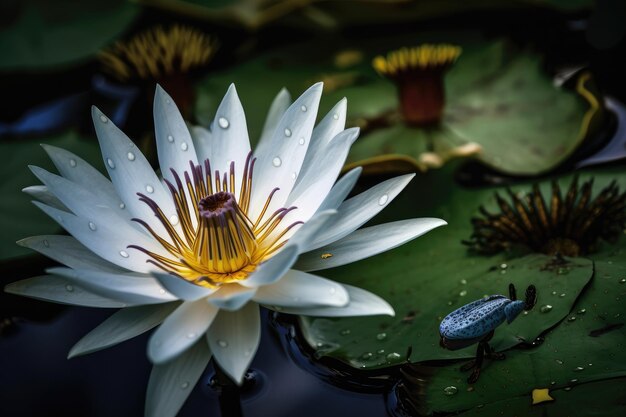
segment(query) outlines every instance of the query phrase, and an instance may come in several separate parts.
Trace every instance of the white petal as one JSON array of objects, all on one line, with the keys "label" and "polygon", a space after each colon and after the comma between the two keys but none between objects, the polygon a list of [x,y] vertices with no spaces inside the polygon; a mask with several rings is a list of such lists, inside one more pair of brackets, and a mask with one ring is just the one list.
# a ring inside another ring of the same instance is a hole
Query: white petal
[{"label": "white petal", "polygon": [[207,334],[209,345],[219,366],[236,382],[241,385],[244,375],[256,353],[260,340],[260,319],[259,306],[254,303],[248,303],[245,307],[235,312],[221,311],[209,330]]},{"label": "white petal", "polygon": [[338,215],[333,217],[323,232],[317,236],[307,249],[312,250],[338,240],[348,235],[360,227],[385,208],[406,186],[416,174],[410,174],[390,179],[381,183],[358,195],[349,199],[340,205],[338,209]]},{"label": "white petal", "polygon": [[335,183],[326,197],[318,209],[318,212],[331,209],[337,209],[353,189],[362,171],[362,167],[356,167],[348,172]]},{"label": "white petal", "polygon": [[[34,201],[34,204],[56,221],[81,243],[99,256],[119,266],[132,271],[148,273],[156,268],[145,262],[150,258],[139,250],[127,248],[130,245],[135,245],[167,257],[171,256],[151,238],[135,229],[131,228],[118,228],[116,224],[110,224],[98,221],[98,223],[53,208]],[[101,208],[94,206],[93,217],[98,219]],[[95,230],[90,226],[90,222],[96,226]],[[102,209],[102,215],[106,214],[106,210]]]},{"label": "white petal", "polygon": [[71,181],[97,193],[108,205],[117,210],[120,215],[129,219],[132,217],[129,212],[125,208],[113,185],[109,179],[108,179],[95,168],[81,158],[69,151],[53,146],[42,144],[42,146],[49,156],[60,174],[65,178]]},{"label": "white petal", "polygon": [[296,186],[301,180],[309,175],[317,175],[314,162],[318,157],[318,154],[327,152],[327,148],[333,138],[345,129],[347,102],[346,98],[342,98],[331,110],[313,130],[309,147],[308,146],[306,157],[303,163]]},{"label": "white petal", "polygon": [[56,267],[49,268],[46,272],[62,276],[85,289],[101,296],[119,301],[129,305],[157,304],[177,300],[174,296],[165,291],[158,282],[158,281],[150,276],[130,273],[113,273],[91,270],[76,270],[69,268]]},{"label": "white petal", "polygon": [[322,248],[301,255],[296,264],[297,269],[307,271],[320,270],[339,266],[357,261],[397,247],[437,227],[447,224],[444,220],[432,218],[419,218],[388,223],[361,229],[342,239]]},{"label": "white petal", "polygon": [[267,147],[262,148],[263,153],[257,152],[257,160],[254,169],[255,184],[252,195],[251,216],[254,220],[259,215],[268,196],[275,188],[279,188],[272,199],[267,213],[272,213],[283,206],[289,195],[298,175],[307,150],[315,120],[323,86],[322,83],[317,83],[304,92],[289,108],[282,117]]},{"label": "white petal", "polygon": [[348,292],[350,301],[346,306],[342,307],[294,308],[275,308],[268,306],[270,308],[285,313],[309,316],[332,317],[366,316],[375,315],[385,315],[394,316],[395,314],[393,307],[380,297],[363,289],[344,284],[342,285]]},{"label": "white petal", "polygon": [[[49,191],[53,194],[72,212],[78,216],[88,219],[96,224],[103,222],[110,224],[116,224],[120,228],[122,233],[129,228],[140,230],[144,234],[146,233],[140,225],[130,220],[130,215],[127,210],[120,209],[120,207],[111,203],[117,204],[118,199],[112,201],[108,201],[98,194],[98,190],[86,188],[65,178],[51,173],[39,167],[33,166],[29,166],[30,170],[45,184]],[[97,206],[97,211],[93,208]]]},{"label": "white petal", "polygon": [[141,306],[124,308],[115,313],[87,334],[73,346],[68,355],[68,359],[74,357],[91,353],[107,348],[140,335],[158,325],[177,307],[178,303],[165,303],[167,304]]},{"label": "white petal", "polygon": [[154,200],[168,218],[177,214],[169,191],[166,191],[156,174],[145,157],[128,137],[119,129],[101,112],[96,108],[92,106],[92,117],[107,171],[119,196],[133,217],[139,218],[145,221],[161,236],[166,236],[165,230],[152,211],[146,204],[139,200],[137,193],[142,193]]},{"label": "white petal", "polygon": [[205,297],[215,292],[215,290],[194,284],[172,274],[159,272],[153,272],[152,274],[160,283],[164,288],[179,299],[190,301],[196,300],[200,298]]},{"label": "white petal", "polygon": [[240,285],[253,288],[273,283],[280,279],[289,269],[294,264],[298,257],[300,250],[297,246],[293,245],[282,250],[271,258],[258,266],[256,269],[247,279],[240,281]]},{"label": "white petal", "polygon": [[25,187],[22,191],[39,201],[49,206],[65,211],[70,211],[55,195],[48,190],[48,187],[40,185]]},{"label": "white petal", "polygon": [[47,275],[34,277],[8,284],[4,289],[6,292],[19,295],[58,303],[91,307],[110,308],[120,308],[125,306],[125,304],[87,291],[66,278],[54,276]]},{"label": "white petal", "polygon": [[327,279],[303,272],[294,270],[291,270],[277,282],[273,284],[260,287],[253,298],[253,300],[260,304],[284,307],[296,307],[307,308],[325,306],[330,306],[341,307],[347,305],[349,301],[349,295],[342,285]]},{"label": "white petal", "polygon": [[18,245],[32,249],[62,264],[75,269],[94,269],[109,272],[124,272],[125,270],[99,257],[71,236],[55,235],[43,235],[25,238],[17,242]]},{"label": "white petal", "polygon": [[255,150],[255,155],[263,154],[268,151],[267,147],[271,146],[271,140],[283,115],[291,104],[291,97],[287,89],[282,88],[273,101],[269,109],[258,144]]},{"label": "white petal", "polygon": [[196,152],[199,163],[202,164],[206,159],[210,159],[211,155],[212,135],[210,131],[205,128],[201,126],[190,126],[190,131]]},{"label": "white petal", "polygon": [[[237,93],[235,86],[231,84],[216,112],[215,118],[212,124],[211,153],[210,163],[213,171],[219,170],[222,175],[230,170],[231,162],[235,161],[235,177],[238,179],[242,178],[245,162],[250,152],[250,145],[245,114]],[[239,190],[241,186],[241,180],[236,183],[236,195],[239,195]]]},{"label": "white petal", "polygon": [[184,171],[190,171],[190,161],[197,165],[197,159],[194,144],[188,129],[182,116],[176,105],[169,95],[165,92],[161,86],[157,85],[155,93],[153,109],[154,115],[155,132],[159,163],[163,177],[173,183],[174,178],[170,170],[174,169],[182,179]]},{"label": "white petal", "polygon": [[219,290],[209,296],[206,300],[210,303],[221,309],[232,311],[240,309],[244,305],[253,297],[256,291],[256,288],[245,287],[236,283],[229,283],[231,284],[226,284],[220,287]]},{"label": "white petal", "polygon": [[325,152],[320,153],[316,156],[316,160],[311,162],[314,170],[295,187],[288,199],[287,206],[295,206],[299,208],[289,213],[287,217],[292,215],[300,220],[306,221],[314,214],[329,193],[337,178],[343,166],[351,146],[357,138],[359,133],[359,128],[351,128],[342,132],[335,137],[328,146]]},{"label": "white petal", "polygon": [[200,341],[186,352],[174,360],[164,364],[154,366],[150,375],[146,396],[145,417],[175,417],[178,412],[192,391],[195,385],[202,375],[211,357],[210,351],[205,341]]},{"label": "white petal", "polygon": [[317,213],[304,224],[297,229],[287,242],[286,247],[290,247],[297,244],[300,253],[307,251],[309,244],[317,238],[328,226],[337,214],[337,210],[329,210]]},{"label": "white petal", "polygon": [[176,309],[161,325],[153,334],[148,343],[148,356],[151,361],[156,364],[160,364],[168,361],[179,355],[194,344],[197,340],[201,338],[210,326],[218,312],[218,309],[203,299],[185,302]]}]

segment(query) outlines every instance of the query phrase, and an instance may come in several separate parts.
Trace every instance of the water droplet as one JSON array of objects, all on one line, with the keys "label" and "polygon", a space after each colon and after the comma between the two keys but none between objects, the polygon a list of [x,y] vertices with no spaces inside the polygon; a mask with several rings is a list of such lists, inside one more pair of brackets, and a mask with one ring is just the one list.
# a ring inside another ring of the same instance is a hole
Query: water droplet
[{"label": "water droplet", "polygon": [[551,311],[553,308],[552,306],[548,304],[541,307],[540,310],[542,313],[546,313]]},{"label": "water droplet", "polygon": [[459,294],[459,296],[463,297],[467,295],[467,291],[466,290],[462,290]]},{"label": "water droplet", "polygon": [[584,367],[579,366],[575,368],[574,369],[575,372],[579,372],[584,370]]},{"label": "water droplet", "polygon": [[135,160],[135,156],[133,152],[128,152],[127,155],[128,160],[133,161]]},{"label": "water droplet", "polygon": [[45,247],[49,247],[50,245],[48,241],[47,240],[43,240],[43,244]]},{"label": "water droplet", "polygon": [[88,225],[89,229],[93,231],[95,231],[97,228],[96,224],[92,222],[89,222]]},{"label": "water droplet", "polygon": [[558,359],[556,359],[555,362],[560,365],[564,364],[563,363],[563,361]]},{"label": "water droplet", "polygon": [[576,320],[576,317],[574,316],[569,317],[568,320],[567,318],[568,322],[572,322]]},{"label": "water droplet", "polygon": [[109,158],[107,158],[107,164],[111,169],[115,169],[115,164],[113,160]]},{"label": "water droplet", "polygon": [[379,198],[378,203],[381,207],[382,206],[386,204],[388,200],[388,196],[386,193]]},{"label": "water droplet", "polygon": [[294,181],[297,177],[297,173],[295,172],[293,172],[291,176]]},{"label": "water droplet", "polygon": [[165,290],[164,289],[160,289],[159,292],[161,294],[165,294]]},{"label": "water droplet", "polygon": [[226,129],[230,126],[230,122],[225,118],[224,117],[220,117],[218,120],[218,124],[222,129]]},{"label": "water droplet", "polygon": [[504,270],[508,268],[508,265],[505,263],[501,263],[499,267]]},{"label": "water droplet", "polygon": [[120,209],[125,209],[125,207],[126,207],[124,203],[120,203],[119,206]]},{"label": "water droplet", "polygon": [[177,215],[174,215],[170,216],[169,220],[172,225],[177,225],[179,223],[179,219]]},{"label": "water droplet", "polygon": [[351,332],[351,330],[349,329],[344,329],[340,331],[340,335],[345,336],[349,335]]},{"label": "water droplet", "polygon": [[195,332],[191,332],[187,334],[187,338],[189,339],[192,339],[196,337],[196,333]]},{"label": "water droplet", "polygon": [[304,112],[308,111],[307,110],[307,107],[304,105],[301,106],[301,111]]},{"label": "water droplet", "polygon": [[569,381],[572,383],[577,383],[578,381],[578,379],[573,379]]},{"label": "water droplet", "polygon": [[302,145],[304,145],[306,141],[304,137],[301,137],[299,140],[299,144]]},{"label": "water droplet", "polygon": [[552,381],[551,380],[550,385],[556,385],[556,381]]},{"label": "water droplet", "polygon": [[564,293],[562,293],[558,296],[561,298],[565,297],[566,294]]},{"label": "water droplet", "polygon": [[387,334],[383,332],[378,334],[377,333],[376,338],[377,340],[381,341],[386,339],[387,335]]},{"label": "water droplet", "polygon": [[333,114],[333,119],[336,120],[340,119],[339,118],[339,115],[336,113]]},{"label": "water droplet", "polygon": [[569,387],[566,387],[565,386],[564,391],[569,391],[573,388]]},{"label": "water droplet", "polygon": [[224,340],[218,340],[218,345],[223,348],[229,347],[228,346],[228,342]]},{"label": "water droplet", "polygon": [[154,192],[154,188],[150,185],[147,185],[145,188],[148,193],[152,193]]},{"label": "water droplet", "polygon": [[71,159],[70,158],[69,163],[71,167],[76,167],[77,165],[77,163],[75,159]]},{"label": "water droplet", "polygon": [[180,146],[181,150],[183,151],[187,151],[188,149],[188,144],[186,142],[182,142]]},{"label": "water droplet", "polygon": [[289,128],[285,128],[284,133],[285,136],[287,137],[291,137],[292,133],[292,132]]},{"label": "water droplet", "polygon": [[461,281],[460,279],[460,283],[463,285],[466,285],[467,284],[467,280],[466,279],[462,279]]},{"label": "water droplet", "polygon": [[557,274],[562,275],[568,274],[569,272],[569,268],[560,267],[557,271]]},{"label": "water droplet", "polygon": [[175,142],[174,141],[174,137],[172,135],[168,135],[167,137],[167,141],[171,143]]},{"label": "water droplet", "polygon": [[386,357],[387,361],[394,362],[400,359],[401,357],[401,355],[399,353],[393,352],[386,355]]},{"label": "water droplet", "polygon": [[118,253],[124,258],[128,258],[129,256],[129,255],[126,251],[122,250]]},{"label": "water droplet", "polygon": [[626,283],[626,278],[623,278],[619,280],[620,285],[621,284]]},{"label": "water droplet", "polygon": [[282,162],[280,158],[278,157],[274,157],[272,161],[272,163],[274,167],[278,167],[281,166]]},{"label": "water droplet", "polygon": [[593,366],[593,364],[592,363],[588,363],[588,366]]},{"label": "water droplet", "polygon": [[454,386],[449,386],[443,389],[444,393],[444,394],[450,396],[455,395],[458,391],[458,389]]},{"label": "water droplet", "polygon": [[367,353],[362,354],[361,358],[365,360],[370,359],[373,357],[373,353],[369,352],[365,352]]},{"label": "water droplet", "polygon": [[336,292],[336,288],[334,287],[330,287],[329,289],[329,293],[331,294],[335,294]]},{"label": "water droplet", "polygon": [[183,382],[181,385],[181,389],[187,389],[189,387],[189,383],[187,382]]},{"label": "water droplet", "polygon": [[66,291],[71,292],[75,291],[74,290],[74,287],[72,285],[68,284],[65,287]]},{"label": "water droplet", "polygon": [[108,122],[108,118],[104,115],[103,114],[99,117],[101,121],[101,122],[106,123]]}]

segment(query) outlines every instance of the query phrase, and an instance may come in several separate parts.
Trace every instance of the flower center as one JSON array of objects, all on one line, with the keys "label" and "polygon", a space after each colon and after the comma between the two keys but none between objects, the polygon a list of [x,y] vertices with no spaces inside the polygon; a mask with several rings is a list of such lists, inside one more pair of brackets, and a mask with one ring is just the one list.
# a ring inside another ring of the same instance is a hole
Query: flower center
[{"label": "flower center", "polygon": [[148,231],[173,257],[166,258],[135,245],[129,246],[150,255],[149,262],[164,270],[196,284],[211,287],[244,279],[262,262],[274,255],[287,242],[287,232],[302,222],[284,225],[281,220],[296,207],[278,209],[273,213],[267,213],[272,197],[278,189],[274,189],[268,196],[260,213],[254,221],[249,216],[250,209],[254,160],[249,156],[246,161],[239,198],[235,197],[235,164],[231,163],[229,175],[222,175],[216,170],[212,176],[209,160],[205,160],[204,167],[190,163],[191,174],[184,172],[185,184],[173,169],[174,184],[165,179],[176,207],[178,224],[172,224],[156,203],[144,194],[138,193],[140,200],[148,205],[165,228],[169,239],[160,235],[141,219],[132,219],[144,226]]},{"label": "flower center", "polygon": [[378,56],[373,60],[372,65],[377,72],[395,82],[397,86],[401,111],[405,122],[412,126],[421,127],[433,125],[437,125],[441,119],[445,103],[445,94],[443,80],[443,75],[452,65],[461,53],[461,47],[444,44],[434,45],[426,44],[421,46],[412,48],[403,48],[399,50],[390,52],[386,57]]}]

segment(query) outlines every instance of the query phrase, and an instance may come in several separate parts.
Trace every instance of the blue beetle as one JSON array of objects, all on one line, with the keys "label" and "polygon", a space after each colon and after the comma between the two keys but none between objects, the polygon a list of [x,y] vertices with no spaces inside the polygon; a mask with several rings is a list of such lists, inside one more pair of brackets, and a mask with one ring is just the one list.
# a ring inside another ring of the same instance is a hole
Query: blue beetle
[{"label": "blue beetle", "polygon": [[492,295],[465,305],[447,315],[440,324],[440,345],[444,348],[451,350],[457,350],[478,343],[477,351],[475,360],[463,366],[461,370],[465,371],[474,369],[467,381],[474,384],[478,379],[484,357],[499,360],[504,359],[504,354],[495,352],[488,342],[493,336],[495,329],[505,321],[510,324],[523,310],[531,310],[536,302],[536,289],[533,284],[527,288],[524,301],[517,300],[515,287],[510,283],[509,288],[509,299],[502,295]]}]

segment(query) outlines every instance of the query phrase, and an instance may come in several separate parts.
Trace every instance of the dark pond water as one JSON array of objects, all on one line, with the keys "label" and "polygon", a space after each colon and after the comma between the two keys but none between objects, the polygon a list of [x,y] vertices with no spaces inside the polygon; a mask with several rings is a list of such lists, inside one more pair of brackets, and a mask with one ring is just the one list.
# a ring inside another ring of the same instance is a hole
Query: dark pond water
[{"label": "dark pond water", "polygon": [[[0,416],[85,416],[100,417],[143,416],[144,397],[150,366],[144,351],[149,333],[112,348],[83,357],[67,360],[67,352],[76,341],[108,316],[112,311],[74,307],[51,309],[55,318],[42,322],[20,319],[6,328],[0,340]],[[278,316],[264,310],[261,346],[252,365],[254,377],[240,392],[242,414],[247,417],[264,416],[334,416],[357,415],[364,417],[387,416],[386,396],[390,383],[386,379],[349,377],[353,383],[347,389],[336,386],[330,380],[339,373],[312,361],[298,346],[291,318]],[[180,413],[179,417],[220,416],[237,416],[238,403],[232,389],[215,387],[215,374],[211,363]],[[50,308],[38,302],[29,302],[30,310],[45,308],[50,316]],[[13,297],[4,294],[4,299]]]}]

